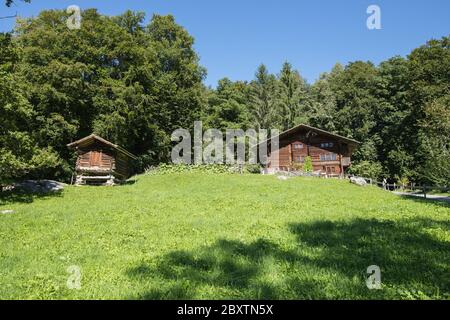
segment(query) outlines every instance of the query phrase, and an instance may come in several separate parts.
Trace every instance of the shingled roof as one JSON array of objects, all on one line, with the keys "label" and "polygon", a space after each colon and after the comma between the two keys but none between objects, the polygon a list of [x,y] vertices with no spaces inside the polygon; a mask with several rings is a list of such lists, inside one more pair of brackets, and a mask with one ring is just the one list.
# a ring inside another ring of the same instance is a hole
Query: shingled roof
[{"label": "shingled roof", "polygon": [[68,144],[67,145],[68,147],[73,148],[87,146],[94,142],[94,141],[98,141],[104,144],[109,146],[114,149],[126,155],[135,160],[137,159],[137,157],[123,148],[116,144],[114,144],[99,136],[94,134],[92,134],[88,136]]},{"label": "shingled roof", "polygon": [[[345,142],[349,144],[358,145],[360,144],[360,142],[356,140],[336,134],[323,130],[318,128],[303,124],[300,124],[296,126],[285,131],[284,131],[278,135],[278,138],[281,139],[302,129],[305,129],[321,133],[322,134],[327,136],[336,138],[337,139]],[[259,144],[261,144],[265,142],[270,142],[271,138]]]}]

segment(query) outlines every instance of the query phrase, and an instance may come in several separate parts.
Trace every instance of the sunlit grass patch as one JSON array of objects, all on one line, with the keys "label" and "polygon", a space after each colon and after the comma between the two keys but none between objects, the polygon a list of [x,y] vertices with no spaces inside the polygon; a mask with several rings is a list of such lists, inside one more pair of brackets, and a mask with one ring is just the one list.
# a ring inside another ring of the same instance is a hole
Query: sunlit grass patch
[{"label": "sunlit grass patch", "polygon": [[[249,299],[393,299],[449,298],[450,288],[448,272],[450,268],[450,209],[449,204],[399,197],[374,187],[358,187],[343,181],[330,179],[296,178],[280,181],[275,176],[180,173],[161,175],[139,176],[135,184],[116,187],[69,187],[57,196],[0,199],[0,210],[15,210],[13,215],[0,215],[0,298],[24,299],[224,299],[228,298]],[[382,290],[369,290],[366,285],[366,268],[376,264],[381,268]],[[73,264],[82,269],[81,290],[70,290],[66,284],[69,274],[66,269]]]}]

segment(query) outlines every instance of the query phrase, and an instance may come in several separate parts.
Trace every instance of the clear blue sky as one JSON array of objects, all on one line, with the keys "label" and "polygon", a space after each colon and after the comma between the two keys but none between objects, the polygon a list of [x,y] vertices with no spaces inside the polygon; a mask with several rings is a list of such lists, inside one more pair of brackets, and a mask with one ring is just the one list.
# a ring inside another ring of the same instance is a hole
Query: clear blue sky
[{"label": "clear blue sky", "polygon": [[[97,8],[101,14],[113,15],[120,14],[127,9],[145,11],[149,20],[153,13],[174,15],[178,23],[185,27],[196,40],[195,47],[201,59],[201,64],[208,69],[207,85],[215,86],[218,80],[224,77],[228,77],[233,80],[251,80],[259,63],[265,63],[271,72],[278,73],[283,62],[287,60],[293,64],[309,82],[313,82],[322,72],[329,71],[336,62],[344,63],[357,60],[368,60],[378,63],[395,55],[405,55],[431,38],[439,38],[450,34],[450,0],[440,0],[417,1],[409,0],[328,0],[305,1],[301,0],[140,0],[115,1],[81,0],[32,0],[31,4],[20,3],[8,9],[1,3],[0,16],[4,16],[17,13],[26,17],[36,15],[43,9],[59,8],[64,9],[73,4],[78,5],[81,9]],[[366,26],[367,15],[366,10],[370,4],[377,4],[381,9],[382,30],[369,30]],[[1,19],[0,24],[0,31],[9,31],[13,27],[14,19]]]}]

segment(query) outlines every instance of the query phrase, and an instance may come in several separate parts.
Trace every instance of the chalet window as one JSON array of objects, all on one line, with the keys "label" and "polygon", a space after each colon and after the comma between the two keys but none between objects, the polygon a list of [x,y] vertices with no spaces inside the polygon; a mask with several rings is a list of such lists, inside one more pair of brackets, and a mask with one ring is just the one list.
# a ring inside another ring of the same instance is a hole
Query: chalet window
[{"label": "chalet window", "polygon": [[337,173],[336,172],[336,168],[334,167],[327,166],[325,167],[324,165],[323,169],[324,167],[324,172],[325,170],[328,175],[333,174]]},{"label": "chalet window", "polygon": [[295,162],[304,162],[305,158],[304,156],[296,155],[294,159]]},{"label": "chalet window", "polygon": [[320,146],[322,148],[332,148],[334,144],[331,142],[327,142],[325,143],[321,143]]},{"label": "chalet window", "polygon": [[333,153],[330,153],[326,154],[321,154],[320,157],[320,161],[333,161],[337,160],[337,155]]},{"label": "chalet window", "polygon": [[294,143],[294,149],[303,149],[303,144],[301,143]]}]

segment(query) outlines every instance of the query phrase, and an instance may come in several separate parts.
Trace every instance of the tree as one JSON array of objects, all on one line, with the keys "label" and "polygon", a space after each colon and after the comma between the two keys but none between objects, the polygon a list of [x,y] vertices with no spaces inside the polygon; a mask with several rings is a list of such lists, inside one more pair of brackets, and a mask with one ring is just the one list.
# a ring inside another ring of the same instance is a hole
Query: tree
[{"label": "tree", "polygon": [[265,65],[261,64],[258,69],[255,75],[256,79],[250,83],[250,97],[249,101],[250,107],[250,113],[253,123],[257,128],[266,129],[271,129],[275,124],[275,118],[277,117],[276,98],[275,94],[276,92],[276,80],[275,76],[269,73]]},{"label": "tree", "polygon": [[376,95],[380,98],[380,102],[378,106],[374,111],[374,116],[375,124],[373,131],[378,142],[376,144],[378,158],[381,163],[386,174],[391,177],[412,178],[415,174],[413,168],[415,143],[412,138],[415,134],[412,124],[408,123],[411,110],[411,104],[408,99],[408,92],[410,85],[410,80],[408,74],[408,64],[407,60],[401,57],[395,57],[381,63],[378,69],[379,73],[379,80],[376,89]]},{"label": "tree", "polygon": [[160,105],[160,111],[158,116],[170,132],[180,127],[191,127],[194,121],[199,119],[203,102],[202,97],[203,88],[202,81],[206,74],[206,70],[199,65],[199,58],[193,48],[194,40],[185,29],[176,24],[173,16],[164,16],[154,15],[150,24],[147,28],[153,50],[157,53],[156,86],[150,88],[158,98],[156,102]]},{"label": "tree", "polygon": [[69,179],[73,166],[73,152],[66,147],[67,143],[94,132],[138,155],[140,168],[167,160],[170,154],[170,133],[180,127],[188,128],[199,118],[205,102],[203,80],[205,73],[193,48],[194,40],[185,29],[178,25],[173,17],[154,15],[149,25],[144,25],[144,13],[128,11],[116,17],[103,17],[94,8],[82,11],[82,22],[80,30],[70,30],[65,24],[68,14],[61,10],[42,11],[36,18],[19,19],[15,30],[17,47],[24,48],[12,72],[27,89],[26,100],[34,111],[33,119],[29,121],[27,131],[36,145],[42,149],[48,147],[59,155],[65,170],[55,171],[47,178]]},{"label": "tree", "polygon": [[15,180],[26,177],[35,177],[41,174],[49,174],[49,172],[59,170],[61,166],[61,162],[59,156],[53,151],[51,147],[38,147],[32,134],[29,130],[29,125],[33,120],[36,114],[32,106],[28,101],[27,96],[27,87],[21,78],[13,73],[18,62],[18,48],[13,44],[10,34],[0,34],[0,83],[0,185],[9,183]]},{"label": "tree", "polygon": [[383,168],[379,160],[379,156],[378,152],[379,146],[383,143],[379,136],[379,133],[376,127],[376,121],[375,117],[376,111],[384,101],[378,96],[376,91],[380,78],[377,68],[370,62],[357,61],[349,64],[344,68],[337,64],[326,78],[326,86],[331,90],[332,94],[328,94],[330,108],[334,111],[333,121],[330,127],[334,128],[336,132],[342,135],[354,138],[362,143],[352,157],[353,163],[351,168],[351,172],[376,178],[375,177],[380,175]]},{"label": "tree", "polygon": [[311,110],[309,116],[308,123],[311,125],[331,132],[336,131],[335,123],[335,117],[337,110],[336,111],[337,104],[335,95],[331,88],[329,81],[330,76],[327,74],[323,74],[311,87],[310,93],[311,97]]},{"label": "tree", "polygon": [[450,186],[450,99],[450,95],[446,95],[427,104],[424,109],[425,117],[420,123],[419,140],[421,142],[420,149],[420,153],[425,155],[424,163],[419,172],[425,181],[437,186]]},{"label": "tree", "polygon": [[338,132],[346,136],[352,137],[363,142],[369,136],[374,125],[373,112],[378,106],[379,102],[374,92],[377,82],[377,70],[373,64],[369,62],[356,61],[346,66],[344,70],[332,80],[336,82],[334,85],[334,91],[336,98],[336,107],[337,111],[335,124]]},{"label": "tree", "polygon": [[168,161],[171,147],[170,135],[176,128],[191,128],[195,120],[203,120],[205,127],[222,129],[255,127],[287,129],[302,122],[362,141],[353,158],[352,171],[373,177],[383,177],[435,184],[449,184],[449,125],[450,41],[448,37],[430,41],[415,50],[406,58],[394,57],[376,66],[370,62],[355,61],[343,66],[337,64],[311,86],[286,62],[277,77],[269,72],[263,64],[259,66],[254,79],[251,83],[221,79],[216,89],[206,88],[202,82],[206,74],[194,49],[194,38],[170,16],[155,15],[146,26],[143,12],[128,11],[116,17],[101,16],[95,9],[83,10],[81,29],[69,30],[65,22],[70,15],[61,10],[44,11],[34,18],[18,19],[14,35],[0,34],[0,183],[26,177],[68,179],[73,168],[73,152],[66,147],[67,143],[94,132],[138,155],[141,169],[148,165]]},{"label": "tree", "polygon": [[208,109],[205,115],[205,126],[211,128],[215,128],[224,130],[230,128],[242,128],[244,130],[250,126],[249,113],[246,105],[248,96],[249,86],[243,81],[233,82],[227,78],[219,80],[218,85],[216,90],[210,90],[208,100]]},{"label": "tree", "polygon": [[419,174],[418,178],[426,183],[449,184],[449,116],[450,94],[449,90],[450,76],[450,37],[444,37],[440,40],[430,40],[427,44],[412,51],[408,58],[408,75],[411,82],[408,96],[411,106],[411,110],[406,124],[411,131],[410,138],[414,143],[409,152],[414,156],[414,167]]},{"label": "tree", "polygon": [[[12,0],[5,0],[5,4],[8,8],[9,7],[16,1]],[[20,0],[27,3],[29,3],[32,1],[30,0]]]},{"label": "tree", "polygon": [[358,176],[374,179],[378,179],[383,176],[383,168],[380,162],[372,162],[364,160],[352,165],[349,170],[349,173]]},{"label": "tree", "polygon": [[300,75],[298,71],[293,69],[291,63],[285,62],[278,77],[277,96],[277,102],[279,110],[277,114],[279,123],[284,131],[297,124],[296,122],[298,118],[307,116],[308,110],[307,111],[308,103],[308,86],[305,80]]}]

